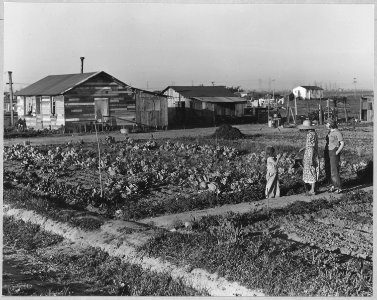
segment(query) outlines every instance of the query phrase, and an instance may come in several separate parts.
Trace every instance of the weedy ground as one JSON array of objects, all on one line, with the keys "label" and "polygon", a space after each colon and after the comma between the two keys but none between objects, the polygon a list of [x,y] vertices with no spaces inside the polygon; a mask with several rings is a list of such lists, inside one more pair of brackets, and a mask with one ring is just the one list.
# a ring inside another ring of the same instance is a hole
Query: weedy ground
[{"label": "weedy ground", "polygon": [[[311,215],[323,211],[334,211],[339,207],[357,204],[359,208],[357,213],[365,215],[364,222],[372,225],[372,194],[346,194],[340,201],[331,202],[324,200],[318,200],[311,203],[296,203],[289,207],[273,211],[266,211],[241,215],[237,214],[230,214],[224,217],[209,217],[193,223],[193,232],[169,232],[161,233],[139,250],[149,255],[161,257],[178,264],[187,264],[194,268],[204,268],[211,272],[215,272],[231,281],[238,281],[247,287],[261,289],[268,295],[273,296],[372,296],[372,259],[364,259],[341,253],[338,248],[330,250],[322,245],[317,245],[315,238],[307,243],[301,243],[288,239],[280,230],[280,225],[285,221],[292,222],[298,219],[307,219],[306,228],[317,226]],[[352,240],[345,228],[341,228],[340,241]],[[370,252],[372,248],[372,235],[370,232],[369,248]],[[327,229],[333,228],[338,223],[332,222]],[[362,242],[355,240],[356,245]]]},{"label": "weedy ground", "polygon": [[115,296],[192,296],[208,295],[204,290],[200,292],[187,287],[180,281],[173,280],[169,274],[159,274],[143,270],[139,267],[122,262],[119,258],[111,257],[101,250],[91,247],[84,248],[78,245],[65,241],[59,236],[48,233],[42,230],[36,225],[15,220],[11,217],[4,217],[4,231],[3,238],[4,242],[3,269],[3,288],[2,292],[4,296],[74,296],[78,295]]}]

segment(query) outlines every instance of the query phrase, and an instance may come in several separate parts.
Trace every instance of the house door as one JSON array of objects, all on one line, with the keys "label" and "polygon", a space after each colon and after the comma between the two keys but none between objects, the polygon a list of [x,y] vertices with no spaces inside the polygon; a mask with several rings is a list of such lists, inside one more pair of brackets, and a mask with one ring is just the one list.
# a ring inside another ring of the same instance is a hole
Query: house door
[{"label": "house door", "polygon": [[361,112],[361,120],[363,121],[367,121],[367,110],[364,110],[364,108]]},{"label": "house door", "polygon": [[109,115],[109,102],[108,98],[95,98],[95,119],[100,122],[107,122]]},{"label": "house door", "polygon": [[176,107],[176,109],[177,123],[180,124],[185,125],[186,121],[185,108],[185,102],[179,102],[178,107]]}]

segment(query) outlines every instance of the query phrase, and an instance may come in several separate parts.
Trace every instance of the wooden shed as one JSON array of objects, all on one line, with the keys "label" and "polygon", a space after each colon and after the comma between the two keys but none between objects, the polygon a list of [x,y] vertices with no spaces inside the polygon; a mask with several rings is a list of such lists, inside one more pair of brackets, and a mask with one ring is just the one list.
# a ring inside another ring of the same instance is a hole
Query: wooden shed
[{"label": "wooden shed", "polygon": [[245,116],[245,111],[247,99],[236,96],[224,86],[170,86],[163,90],[161,94],[167,97],[168,127],[183,126],[210,125],[218,123],[223,121],[227,118],[232,119],[236,119]]},{"label": "wooden shed", "polygon": [[374,115],[373,112],[373,103],[374,97],[370,97],[366,96],[365,97],[361,97],[360,102],[361,100],[361,121],[373,122]]},{"label": "wooden shed", "polygon": [[168,106],[167,97],[162,96],[155,93],[140,90],[136,90],[136,123],[144,126],[156,128],[167,129],[169,124],[168,119]]},{"label": "wooden shed", "polygon": [[136,97],[135,89],[105,72],[101,71],[99,72],[57,75],[50,75],[15,93],[17,97],[18,118],[25,118],[28,127],[32,127],[37,129],[44,128],[48,128],[52,129],[61,127],[70,128],[85,127],[85,129],[92,124],[97,122],[109,124],[113,126],[123,126],[135,121]]}]

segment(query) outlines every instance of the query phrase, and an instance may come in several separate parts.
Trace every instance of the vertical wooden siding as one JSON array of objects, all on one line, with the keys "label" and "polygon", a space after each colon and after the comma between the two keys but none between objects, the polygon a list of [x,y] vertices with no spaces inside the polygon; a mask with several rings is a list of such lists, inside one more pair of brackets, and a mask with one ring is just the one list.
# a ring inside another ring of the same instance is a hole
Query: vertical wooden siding
[{"label": "vertical wooden siding", "polygon": [[141,92],[136,94],[136,122],[139,124],[152,127],[157,127],[162,128],[168,126],[168,103],[167,98]]}]

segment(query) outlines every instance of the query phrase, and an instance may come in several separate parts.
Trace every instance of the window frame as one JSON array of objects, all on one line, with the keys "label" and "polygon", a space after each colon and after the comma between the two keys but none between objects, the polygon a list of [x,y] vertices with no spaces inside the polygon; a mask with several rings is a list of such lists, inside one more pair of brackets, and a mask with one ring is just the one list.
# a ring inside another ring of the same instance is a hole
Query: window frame
[{"label": "window frame", "polygon": [[50,112],[51,116],[56,116],[56,99],[53,97],[51,97],[50,104]]}]

